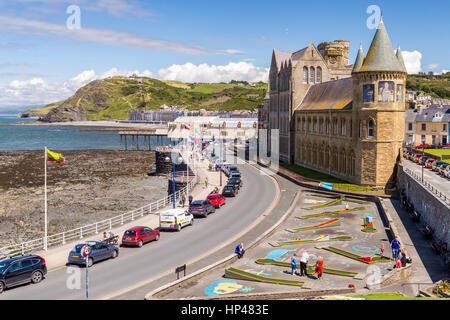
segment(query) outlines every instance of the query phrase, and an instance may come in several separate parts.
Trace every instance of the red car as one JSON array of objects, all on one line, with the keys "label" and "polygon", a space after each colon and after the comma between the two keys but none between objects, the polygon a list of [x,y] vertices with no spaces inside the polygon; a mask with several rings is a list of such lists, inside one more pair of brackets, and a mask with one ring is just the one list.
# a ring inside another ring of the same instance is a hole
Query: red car
[{"label": "red car", "polygon": [[443,144],[440,144],[436,146],[438,149],[445,148],[450,148],[450,144],[446,143],[441,143]]},{"label": "red car", "polygon": [[416,154],[414,157],[413,161],[417,163],[419,163],[420,159],[422,156],[422,154]]},{"label": "red car", "polygon": [[142,247],[144,243],[146,243],[155,240],[155,241],[159,240],[160,236],[160,232],[158,230],[154,230],[148,227],[138,226],[139,227],[134,227],[125,231],[122,240],[122,245],[126,245]]},{"label": "red car", "polygon": [[418,149],[425,149],[429,147],[431,145],[427,144],[422,144],[424,145],[419,145],[414,148]]},{"label": "red car", "polygon": [[210,194],[209,196],[208,194],[207,200],[217,208],[219,208],[225,204],[225,197],[221,194]]}]

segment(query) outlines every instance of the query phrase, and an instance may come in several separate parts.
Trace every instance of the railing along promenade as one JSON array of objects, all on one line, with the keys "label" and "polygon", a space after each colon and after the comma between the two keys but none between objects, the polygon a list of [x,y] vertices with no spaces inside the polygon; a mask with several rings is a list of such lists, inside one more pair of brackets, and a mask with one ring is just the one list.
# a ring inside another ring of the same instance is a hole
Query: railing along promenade
[{"label": "railing along promenade", "polygon": [[[173,196],[175,196],[175,204],[180,201],[183,193],[186,194],[188,190],[192,190],[197,183],[198,176],[194,167],[190,169],[194,174],[194,178],[183,188],[179,190],[174,194],[165,197],[149,204],[114,217],[76,228],[47,236],[47,247],[63,245],[69,242],[82,239],[86,237],[98,234],[104,231],[109,230],[150,214],[157,214],[158,210],[167,206],[173,203]],[[0,248],[0,258],[29,253],[43,250],[45,242],[45,237],[44,237]],[[176,172],[175,176],[186,176],[186,171],[182,172]],[[186,162],[187,153],[180,152]]]},{"label": "railing along promenade", "polygon": [[446,205],[450,207],[450,199],[446,193],[444,193],[439,189],[432,184],[427,181],[422,181],[421,175],[418,174],[407,168],[404,168],[404,172],[406,173],[422,185],[432,193],[442,200],[443,200]]}]

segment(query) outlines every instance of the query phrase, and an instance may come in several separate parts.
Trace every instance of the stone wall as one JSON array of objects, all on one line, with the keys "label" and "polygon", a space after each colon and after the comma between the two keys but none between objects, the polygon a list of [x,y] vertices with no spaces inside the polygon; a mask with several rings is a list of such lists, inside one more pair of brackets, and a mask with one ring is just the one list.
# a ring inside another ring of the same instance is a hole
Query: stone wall
[{"label": "stone wall", "polygon": [[421,214],[420,218],[422,223],[430,226],[434,231],[435,238],[443,241],[450,245],[450,208],[441,200],[431,193],[428,189],[424,188],[421,184],[405,173],[401,171],[399,180],[400,184],[400,189],[404,191],[409,202],[413,204],[416,211]]}]

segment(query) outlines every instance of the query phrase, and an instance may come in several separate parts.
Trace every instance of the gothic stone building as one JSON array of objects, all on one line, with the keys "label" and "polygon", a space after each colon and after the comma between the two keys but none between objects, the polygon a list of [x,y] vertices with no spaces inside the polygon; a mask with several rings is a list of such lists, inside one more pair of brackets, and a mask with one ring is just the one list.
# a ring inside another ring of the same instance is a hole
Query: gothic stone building
[{"label": "gothic stone building", "polygon": [[[270,134],[271,129],[279,129],[280,162],[293,163],[332,175],[357,184],[378,187],[386,187],[392,180],[397,162],[402,161],[401,150],[404,133],[406,70],[400,49],[394,51],[383,22],[381,20],[365,59],[361,46],[354,65],[348,65],[349,41],[338,41],[322,43],[316,48],[313,43],[298,52],[273,51],[272,62],[269,74],[269,89],[261,112],[267,114],[266,121],[261,122],[261,127],[267,128]],[[267,142],[270,151],[270,135]]]}]

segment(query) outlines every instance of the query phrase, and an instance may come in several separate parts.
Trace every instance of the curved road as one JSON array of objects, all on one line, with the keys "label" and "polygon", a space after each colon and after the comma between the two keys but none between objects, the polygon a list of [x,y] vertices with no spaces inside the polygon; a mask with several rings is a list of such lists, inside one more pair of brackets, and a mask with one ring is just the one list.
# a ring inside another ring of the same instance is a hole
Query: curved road
[{"label": "curved road", "polygon": [[[89,270],[89,299],[98,299],[115,294],[125,289],[139,284],[148,279],[156,277],[169,271],[173,273],[175,268],[197,258],[238,234],[245,229],[266,210],[275,198],[276,188],[273,181],[268,177],[260,174],[258,170],[248,165],[238,165],[242,175],[244,184],[236,198],[226,198],[226,205],[207,217],[195,219],[193,227],[187,226],[179,232],[161,232],[160,241],[148,243],[141,248],[120,248],[119,256],[115,259],[111,259],[95,264]],[[49,272],[41,283],[25,285],[6,290],[0,296],[0,300],[25,299],[68,300],[85,299],[85,269],[81,268],[81,289],[69,290],[66,285],[67,280],[71,275],[66,273],[67,268]],[[230,246],[234,251],[234,244]]]}]

